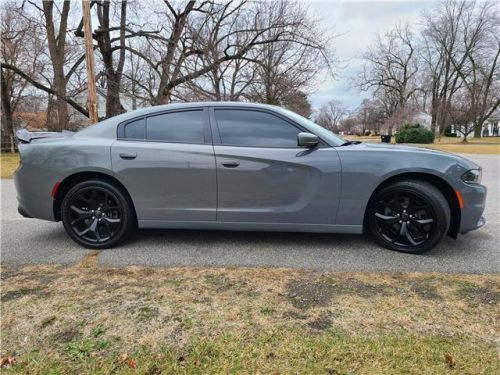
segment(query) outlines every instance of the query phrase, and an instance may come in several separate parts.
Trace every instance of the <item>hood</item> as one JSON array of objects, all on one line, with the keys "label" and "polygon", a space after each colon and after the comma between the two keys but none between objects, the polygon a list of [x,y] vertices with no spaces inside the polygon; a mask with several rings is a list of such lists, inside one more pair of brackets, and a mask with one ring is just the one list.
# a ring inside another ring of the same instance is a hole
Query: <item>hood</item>
[{"label": "hood", "polygon": [[477,164],[459,155],[443,151],[431,149],[431,148],[415,146],[403,145],[398,145],[382,143],[376,143],[364,142],[359,144],[347,146],[349,148],[363,149],[369,151],[392,152],[405,152],[417,154],[425,154],[438,155],[445,158],[452,159],[457,163],[467,168],[471,169],[480,168]]}]

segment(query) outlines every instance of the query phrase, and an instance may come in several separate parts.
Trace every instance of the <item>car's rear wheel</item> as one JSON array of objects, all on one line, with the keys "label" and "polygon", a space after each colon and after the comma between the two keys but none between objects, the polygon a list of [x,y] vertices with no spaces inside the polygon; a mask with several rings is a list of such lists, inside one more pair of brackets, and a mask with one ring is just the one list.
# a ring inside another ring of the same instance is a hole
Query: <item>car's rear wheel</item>
[{"label": "car's rear wheel", "polygon": [[450,223],[450,208],[442,193],[434,186],[424,181],[414,180],[400,181],[385,187],[376,193],[369,203],[366,220],[368,231],[377,242],[390,249],[410,253],[422,253],[431,249],[440,242],[443,236],[447,233]]},{"label": "car's rear wheel", "polygon": [[124,192],[119,188],[108,182],[100,180],[92,180],[81,182],[72,187],[64,197],[61,208],[61,214],[64,227],[66,231],[73,240],[84,247],[95,249],[110,248],[124,241],[135,228],[134,214],[131,205]]}]

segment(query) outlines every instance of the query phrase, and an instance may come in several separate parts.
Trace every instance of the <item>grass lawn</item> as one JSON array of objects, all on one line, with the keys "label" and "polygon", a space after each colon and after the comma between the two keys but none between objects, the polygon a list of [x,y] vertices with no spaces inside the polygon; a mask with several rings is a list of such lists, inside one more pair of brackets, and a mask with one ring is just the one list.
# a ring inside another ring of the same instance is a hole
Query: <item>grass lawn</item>
[{"label": "grass lawn", "polygon": [[59,374],[89,373],[146,374],[217,374],[228,373],[263,374],[314,373],[329,374],[499,374],[500,368],[497,335],[499,331],[500,275],[489,276],[388,273],[337,273],[283,269],[244,269],[154,268],[105,268],[97,265],[97,252],[86,257],[77,265],[70,267],[54,265],[32,266],[17,269],[2,267],[1,322],[2,358],[14,357],[14,364],[4,366],[2,373]]},{"label": "grass lawn", "polygon": [[425,147],[442,151],[453,153],[485,154],[491,154],[500,155],[500,144],[496,144],[490,143],[480,144],[472,142],[464,143],[438,143],[436,142],[432,144],[428,144],[414,145],[416,146]]},{"label": "grass lawn", "polygon": [[1,153],[0,156],[0,172],[1,178],[12,178],[12,174],[17,168],[19,164],[19,154],[15,153],[16,154],[8,153]]},{"label": "grass lawn", "polygon": [[[411,146],[425,147],[438,150],[454,153],[487,154],[491,154],[500,155],[500,137],[471,138],[464,144],[460,138],[452,137],[440,137],[442,138],[437,138],[433,144],[405,144]],[[351,140],[357,140],[365,142],[371,142],[380,143],[380,136],[364,136],[360,137],[356,136],[345,136],[344,138]]]}]

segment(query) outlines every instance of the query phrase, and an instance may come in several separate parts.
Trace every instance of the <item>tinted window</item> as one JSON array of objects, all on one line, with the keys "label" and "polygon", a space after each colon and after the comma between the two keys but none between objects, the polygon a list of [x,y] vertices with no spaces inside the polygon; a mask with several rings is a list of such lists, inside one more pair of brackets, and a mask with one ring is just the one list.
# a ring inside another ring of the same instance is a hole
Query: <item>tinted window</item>
[{"label": "tinted window", "polygon": [[245,110],[216,110],[215,114],[221,138],[222,144],[239,146],[268,147],[297,147],[297,135],[300,131],[299,129],[278,117],[264,112]]},{"label": "tinted window", "polygon": [[124,137],[126,138],[133,139],[144,139],[145,137],[145,121],[144,119],[140,119],[129,123],[125,125],[124,133]]},{"label": "tinted window", "polygon": [[203,111],[185,111],[183,112],[178,112],[168,113],[150,117],[147,118],[147,139],[169,142],[194,143],[204,143],[204,136]]}]

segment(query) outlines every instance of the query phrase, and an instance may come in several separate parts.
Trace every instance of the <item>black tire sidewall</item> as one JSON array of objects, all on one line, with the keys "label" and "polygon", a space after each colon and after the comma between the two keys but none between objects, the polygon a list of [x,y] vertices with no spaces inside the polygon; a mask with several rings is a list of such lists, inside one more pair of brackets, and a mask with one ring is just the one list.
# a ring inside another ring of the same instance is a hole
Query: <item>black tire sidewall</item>
[{"label": "black tire sidewall", "polygon": [[[106,181],[100,180],[90,180],[88,181],[78,183],[69,190],[62,201],[61,210],[61,218],[65,229],[69,236],[78,244],[86,248],[95,249],[103,249],[113,247],[121,243],[130,235],[134,228],[135,224],[133,211],[130,203],[123,191],[114,185]],[[118,233],[113,236],[110,240],[100,243],[93,243],[80,238],[73,230],[68,220],[70,202],[72,198],[79,190],[91,187],[95,187],[104,189],[114,196],[121,206],[122,208],[122,216],[123,224]]]},{"label": "black tire sidewall", "polygon": [[[367,225],[368,231],[371,236],[376,242],[389,249],[402,252],[418,254],[426,252],[430,250],[436,246],[447,232],[450,224],[451,218],[450,209],[448,203],[440,191],[435,187],[429,183],[422,181],[400,181],[383,188],[374,195],[370,202],[367,212]],[[429,238],[422,244],[412,247],[405,247],[396,245],[388,241],[380,235],[375,213],[377,201],[391,192],[397,190],[403,192],[408,192],[424,198],[431,206],[434,212],[436,223]]]}]

